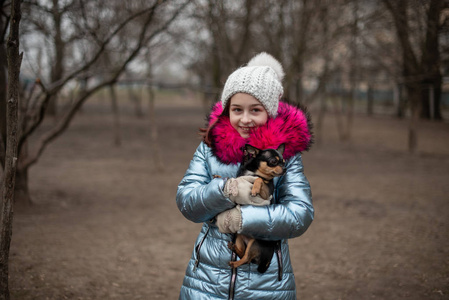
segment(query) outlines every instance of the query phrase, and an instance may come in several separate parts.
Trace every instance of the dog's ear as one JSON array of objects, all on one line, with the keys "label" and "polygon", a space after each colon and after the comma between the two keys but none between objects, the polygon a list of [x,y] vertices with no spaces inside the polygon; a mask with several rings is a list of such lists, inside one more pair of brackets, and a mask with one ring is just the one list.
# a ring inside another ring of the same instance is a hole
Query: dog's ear
[{"label": "dog's ear", "polygon": [[277,150],[282,156],[285,149],[285,144],[281,144],[278,148]]},{"label": "dog's ear", "polygon": [[253,157],[257,155],[260,151],[261,150],[249,144],[246,144],[245,147],[246,153],[251,156]]}]

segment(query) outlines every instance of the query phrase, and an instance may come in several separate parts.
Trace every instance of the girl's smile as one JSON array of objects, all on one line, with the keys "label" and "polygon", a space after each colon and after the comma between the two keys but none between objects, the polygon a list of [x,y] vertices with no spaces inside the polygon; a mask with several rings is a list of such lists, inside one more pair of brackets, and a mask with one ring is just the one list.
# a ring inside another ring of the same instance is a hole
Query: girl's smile
[{"label": "girl's smile", "polygon": [[229,112],[230,118],[230,122],[234,129],[236,129],[240,135],[244,138],[248,138],[251,131],[256,128],[266,123],[268,119],[268,113],[264,107],[256,98],[251,95],[244,93],[237,93],[231,97],[230,102],[230,108]]}]

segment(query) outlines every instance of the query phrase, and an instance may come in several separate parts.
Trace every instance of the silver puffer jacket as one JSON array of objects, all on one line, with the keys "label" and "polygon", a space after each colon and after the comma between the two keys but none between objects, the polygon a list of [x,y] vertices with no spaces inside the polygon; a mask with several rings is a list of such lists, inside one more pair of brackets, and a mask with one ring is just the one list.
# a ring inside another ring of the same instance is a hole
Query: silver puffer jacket
[{"label": "silver puffer jacket", "polygon": [[[311,223],[314,215],[310,186],[303,172],[302,158],[299,152],[286,160],[286,172],[283,176],[274,179],[275,189],[272,206],[242,206],[242,234],[261,239],[281,241],[266,273],[262,274],[257,271],[257,265],[251,263],[243,265],[234,270],[228,264],[235,256],[227,245],[233,238],[234,234],[222,234],[214,224],[215,215],[236,206],[233,202],[223,194],[223,188],[227,178],[236,176],[239,164],[226,164],[217,157],[216,151],[202,142],[197,149],[183,178],[178,187],[176,202],[183,215],[189,220],[204,224],[195,243],[192,256],[188,264],[179,299],[190,299],[194,300],[209,299],[296,299],[295,281],[289,254],[288,239],[297,237],[304,233]],[[217,174],[222,178],[213,178]]]}]

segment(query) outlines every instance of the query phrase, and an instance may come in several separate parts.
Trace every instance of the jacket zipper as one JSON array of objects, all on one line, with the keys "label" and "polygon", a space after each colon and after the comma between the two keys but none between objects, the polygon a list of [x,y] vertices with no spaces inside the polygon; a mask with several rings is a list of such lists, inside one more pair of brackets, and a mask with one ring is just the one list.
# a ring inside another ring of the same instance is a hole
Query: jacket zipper
[{"label": "jacket zipper", "polygon": [[196,254],[196,258],[193,270],[195,272],[199,265],[200,261],[200,250],[209,232],[210,228],[210,226],[208,226],[208,228],[206,232],[201,240],[198,244],[195,249]]},{"label": "jacket zipper", "polygon": [[281,243],[283,242],[279,241],[277,244],[276,249],[276,253],[278,264],[278,281],[281,281],[283,276],[283,263],[282,258]]},{"label": "jacket zipper", "polygon": [[[229,291],[229,295],[228,299],[231,300],[235,299],[234,298],[235,288],[237,274],[237,270],[236,268],[232,268],[231,280],[230,282]],[[236,261],[237,258],[237,254],[234,252],[232,252],[231,261]],[[234,234],[233,238],[233,242],[235,242],[235,240],[236,236]]]}]

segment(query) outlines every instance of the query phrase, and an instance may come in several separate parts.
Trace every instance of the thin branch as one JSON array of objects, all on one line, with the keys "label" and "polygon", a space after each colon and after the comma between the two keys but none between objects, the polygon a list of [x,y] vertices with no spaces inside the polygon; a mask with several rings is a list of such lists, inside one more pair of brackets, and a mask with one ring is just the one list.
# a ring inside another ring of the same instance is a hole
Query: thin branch
[{"label": "thin branch", "polygon": [[37,117],[34,122],[22,135],[20,139],[19,146],[19,150],[20,150],[26,139],[37,129],[44,119],[46,109],[50,101],[52,96],[55,94],[71,80],[75,78],[79,74],[89,69],[101,56],[109,43],[117,34],[123,27],[136,18],[148,12],[152,16],[159,3],[160,2],[156,2],[153,6],[145,10],[139,12],[129,17],[120,24],[118,26],[103,43],[98,51],[93,58],[79,69],[75,71],[67,77],[53,83],[53,87],[49,89],[39,80],[39,85],[43,92],[44,92],[45,96],[38,109]]},{"label": "thin branch", "polygon": [[30,155],[28,159],[21,164],[21,168],[26,168],[37,162],[38,159],[48,144],[60,135],[67,129],[76,113],[85,101],[93,94],[104,87],[114,84],[130,62],[138,55],[142,47],[147,44],[149,40],[153,39],[157,35],[167,29],[168,27],[176,18],[189,2],[187,0],[173,15],[170,19],[165,22],[165,24],[156,30],[147,38],[145,38],[149,25],[153,19],[155,10],[151,11],[142,27],[142,30],[139,36],[139,41],[134,50],[111,77],[88,91],[78,99],[67,113],[58,124],[58,125],[42,137],[38,143],[37,150],[34,155]]},{"label": "thin branch", "polygon": [[121,23],[117,27],[106,39],[100,47],[96,54],[85,64],[80,68],[76,70],[70,74],[65,78],[51,84],[50,89],[48,87],[49,93],[53,94],[57,92],[68,82],[73,79],[78,75],[83,72],[89,69],[101,56],[104,51],[105,51],[106,47],[112,40],[128,23],[137,18],[148,13],[152,14],[161,2],[167,2],[165,1],[158,1],[152,6],[144,10],[140,11],[135,14],[130,16]]}]

